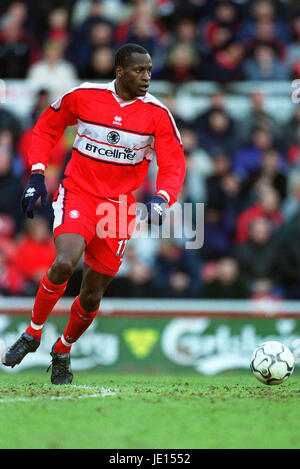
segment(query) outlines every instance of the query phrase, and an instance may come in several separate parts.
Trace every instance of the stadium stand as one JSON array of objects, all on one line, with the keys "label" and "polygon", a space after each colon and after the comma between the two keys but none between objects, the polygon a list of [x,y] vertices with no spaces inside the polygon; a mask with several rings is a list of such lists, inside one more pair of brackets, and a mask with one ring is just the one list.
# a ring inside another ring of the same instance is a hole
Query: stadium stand
[{"label": "stadium stand", "polygon": [[[172,235],[169,239],[133,239],[129,245],[122,268],[107,292],[108,297],[232,298],[237,299],[263,298],[300,299],[300,217],[299,213],[300,181],[300,100],[297,93],[300,76],[300,10],[296,2],[261,0],[250,1],[166,0],[39,1],[2,1],[0,7],[0,76],[5,86],[5,97],[0,104],[0,295],[32,296],[36,293],[41,273],[51,262],[54,247],[50,236],[52,212],[50,201],[32,224],[22,218],[19,201],[28,176],[27,151],[33,126],[40,115],[52,101],[68,89],[82,81],[106,81],[114,78],[113,59],[115,49],[127,42],[135,42],[150,50],[154,62],[153,79],[150,91],[167,105],[173,114],[182,136],[187,165],[187,178],[178,204],[205,204],[204,247],[194,250],[185,249],[181,240]],[[52,153],[47,174],[49,198],[54,194],[70,154],[74,129],[69,128]],[[136,193],[137,201],[145,202],[153,192],[156,172],[153,165],[143,188]],[[67,294],[73,295],[80,281],[80,264],[68,287]],[[31,251],[38,262],[28,271],[26,257]]]}]

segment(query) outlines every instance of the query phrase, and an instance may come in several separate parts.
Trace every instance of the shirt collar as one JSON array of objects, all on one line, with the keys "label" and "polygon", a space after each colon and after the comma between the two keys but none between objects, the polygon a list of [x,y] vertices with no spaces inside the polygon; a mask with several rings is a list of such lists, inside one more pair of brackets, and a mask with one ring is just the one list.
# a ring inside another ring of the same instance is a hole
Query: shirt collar
[{"label": "shirt collar", "polygon": [[109,82],[107,86],[107,90],[112,92],[113,95],[116,100],[120,105],[121,106],[125,106],[133,103],[139,99],[139,100],[143,101],[145,97],[144,96],[138,97],[135,98],[129,101],[126,101],[121,98],[116,92],[116,86],[115,88],[116,79],[112,80],[114,81]]}]

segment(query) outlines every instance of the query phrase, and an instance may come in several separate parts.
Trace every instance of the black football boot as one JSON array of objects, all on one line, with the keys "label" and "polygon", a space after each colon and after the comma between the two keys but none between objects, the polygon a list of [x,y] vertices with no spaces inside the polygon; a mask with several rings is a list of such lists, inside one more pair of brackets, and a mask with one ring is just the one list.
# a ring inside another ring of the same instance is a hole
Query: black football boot
[{"label": "black football boot", "polygon": [[52,357],[52,361],[47,371],[49,371],[52,364],[51,383],[56,385],[71,384],[73,377],[71,370],[70,353],[63,353],[65,354],[55,352],[54,350],[57,340],[52,348],[50,354]]},{"label": "black football boot", "polygon": [[3,361],[3,365],[13,368],[15,365],[19,364],[28,353],[36,351],[40,344],[40,342],[30,335],[24,332],[16,342],[10,347],[8,349],[4,355]]}]

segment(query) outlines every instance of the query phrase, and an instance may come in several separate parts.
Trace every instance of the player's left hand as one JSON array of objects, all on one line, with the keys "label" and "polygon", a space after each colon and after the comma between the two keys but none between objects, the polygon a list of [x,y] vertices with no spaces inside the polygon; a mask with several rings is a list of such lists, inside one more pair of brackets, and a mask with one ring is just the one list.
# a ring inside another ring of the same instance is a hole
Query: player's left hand
[{"label": "player's left hand", "polygon": [[164,197],[157,195],[156,195],[146,204],[148,221],[149,224],[153,224],[158,226],[162,225],[166,217],[167,210],[168,204]]}]

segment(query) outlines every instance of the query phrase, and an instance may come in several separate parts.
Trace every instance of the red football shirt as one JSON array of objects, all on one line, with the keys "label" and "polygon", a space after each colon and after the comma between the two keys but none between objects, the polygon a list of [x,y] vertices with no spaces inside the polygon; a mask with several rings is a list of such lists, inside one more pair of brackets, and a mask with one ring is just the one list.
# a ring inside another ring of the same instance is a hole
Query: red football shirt
[{"label": "red football shirt", "polygon": [[68,126],[77,125],[77,133],[73,145],[72,156],[65,172],[64,186],[68,189],[76,188],[100,197],[117,199],[119,195],[129,194],[140,186],[147,174],[149,166],[155,151],[158,167],[156,186],[156,194],[164,196],[171,206],[175,201],[182,187],[185,175],[185,162],[181,138],[173,118],[168,109],[157,99],[150,94],[128,101],[123,101],[115,92],[115,81],[107,84],[84,83],[80,86],[72,89],[50,106],[40,118],[34,128],[29,154],[32,171],[46,169],[50,151]]}]

